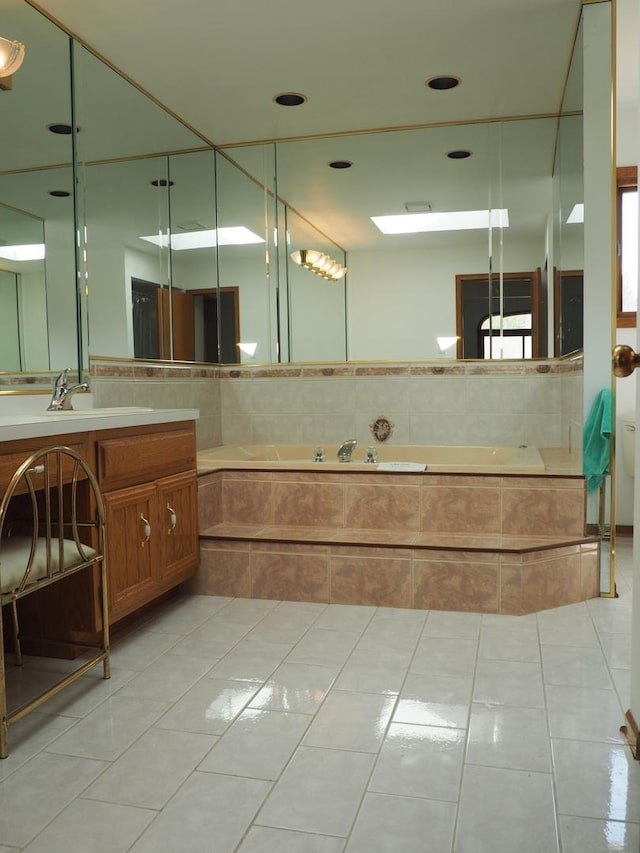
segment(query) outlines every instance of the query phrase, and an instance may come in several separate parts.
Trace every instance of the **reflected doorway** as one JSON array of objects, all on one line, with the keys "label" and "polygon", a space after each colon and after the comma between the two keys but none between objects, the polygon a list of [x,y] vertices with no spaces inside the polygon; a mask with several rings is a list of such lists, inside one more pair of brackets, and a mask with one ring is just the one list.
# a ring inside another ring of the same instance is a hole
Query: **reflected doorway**
[{"label": "reflected doorway", "polygon": [[554,276],[555,280],[554,287],[555,294],[554,303],[554,356],[559,357],[583,348],[583,294],[584,274],[583,270],[570,270],[562,271],[556,270]]},{"label": "reflected doorway", "polygon": [[[157,359],[195,360],[194,308],[192,292],[139,279],[131,278],[133,324],[134,358]],[[169,300],[169,292],[171,292],[171,306]]]},{"label": "reflected doorway", "polygon": [[195,361],[231,364],[241,361],[238,346],[240,339],[239,306],[239,287],[222,287],[218,289],[192,290],[195,331]]},{"label": "reflected doorway", "polygon": [[[492,276],[481,274],[456,275],[456,313],[457,357],[467,359],[540,357],[546,350],[546,341],[541,322],[542,310],[541,283],[541,272],[539,268],[533,272],[496,274]],[[515,325],[515,318],[528,318],[524,325]],[[517,356],[512,354],[512,346],[519,347]]]}]

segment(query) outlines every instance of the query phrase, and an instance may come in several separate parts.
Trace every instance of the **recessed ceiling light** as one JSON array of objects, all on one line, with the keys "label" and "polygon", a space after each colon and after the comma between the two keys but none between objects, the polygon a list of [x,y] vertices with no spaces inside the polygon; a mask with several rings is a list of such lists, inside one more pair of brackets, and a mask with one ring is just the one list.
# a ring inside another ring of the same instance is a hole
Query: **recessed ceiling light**
[{"label": "recessed ceiling light", "polygon": [[155,179],[150,182],[152,186],[157,187],[165,187],[169,186],[170,187],[174,185],[173,181],[165,179]]},{"label": "recessed ceiling light", "polygon": [[[72,132],[72,125],[65,123],[54,123],[47,125],[47,129],[51,132],[55,134],[62,135],[70,135]],[[77,132],[79,132],[80,128],[76,128]]]},{"label": "recessed ceiling light", "polygon": [[69,191],[61,190],[53,190],[48,192],[48,194],[56,198],[63,198],[71,196]]},{"label": "recessed ceiling light", "polygon": [[434,90],[440,91],[452,89],[458,86],[461,82],[459,78],[452,76],[443,76],[434,77],[427,80],[425,85]]},{"label": "recessed ceiling light", "polygon": [[347,169],[352,167],[353,163],[347,160],[337,160],[329,162],[328,166],[331,168],[340,170],[341,169]]},{"label": "recessed ceiling light", "polygon": [[447,157],[455,160],[466,159],[471,157],[472,152],[468,150],[460,149],[447,152]]},{"label": "recessed ceiling light", "polygon": [[292,92],[284,92],[275,96],[273,100],[277,103],[284,106],[299,106],[306,102],[307,98],[303,94]]}]

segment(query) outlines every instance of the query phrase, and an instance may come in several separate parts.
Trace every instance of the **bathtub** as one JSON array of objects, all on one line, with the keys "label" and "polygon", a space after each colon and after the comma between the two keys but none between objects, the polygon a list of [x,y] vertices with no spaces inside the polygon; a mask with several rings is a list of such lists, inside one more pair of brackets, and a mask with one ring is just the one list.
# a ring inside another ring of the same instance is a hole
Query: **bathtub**
[{"label": "bathtub", "polygon": [[326,462],[313,462],[314,445],[290,444],[245,444],[241,445],[223,445],[198,452],[198,468],[201,473],[224,468],[271,469],[315,469],[319,471],[341,471],[358,470],[370,472],[378,470],[425,470],[430,472],[473,473],[540,474],[545,472],[545,465],[537,448],[532,446],[496,446],[376,445],[377,463],[368,463],[364,461],[368,445],[359,443],[353,454],[351,462],[340,463],[337,458],[338,445],[324,445]]}]

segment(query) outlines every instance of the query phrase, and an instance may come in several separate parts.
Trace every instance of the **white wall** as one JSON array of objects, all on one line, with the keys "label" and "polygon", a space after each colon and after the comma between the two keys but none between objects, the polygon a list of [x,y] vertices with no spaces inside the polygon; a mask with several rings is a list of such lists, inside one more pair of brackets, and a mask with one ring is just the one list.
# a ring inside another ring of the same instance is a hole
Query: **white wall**
[{"label": "white wall", "polygon": [[[428,248],[420,250],[392,250],[348,253],[348,321],[349,359],[354,360],[422,360],[440,356],[436,340],[437,336],[456,336],[456,274],[486,274],[488,270],[487,242],[484,234],[472,249]],[[503,260],[504,270],[511,272],[532,271],[544,263],[545,249],[542,235],[539,245],[521,244],[509,240],[507,231]]]}]

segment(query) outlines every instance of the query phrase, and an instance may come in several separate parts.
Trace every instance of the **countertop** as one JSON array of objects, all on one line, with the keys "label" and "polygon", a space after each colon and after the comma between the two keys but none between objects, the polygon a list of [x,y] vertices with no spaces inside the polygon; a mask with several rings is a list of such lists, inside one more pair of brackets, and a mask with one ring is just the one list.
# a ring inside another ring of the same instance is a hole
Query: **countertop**
[{"label": "countertop", "polygon": [[0,414],[0,441],[59,435],[96,430],[138,426],[198,419],[199,409],[155,409],[128,406],[55,412],[23,413],[8,413]]}]

